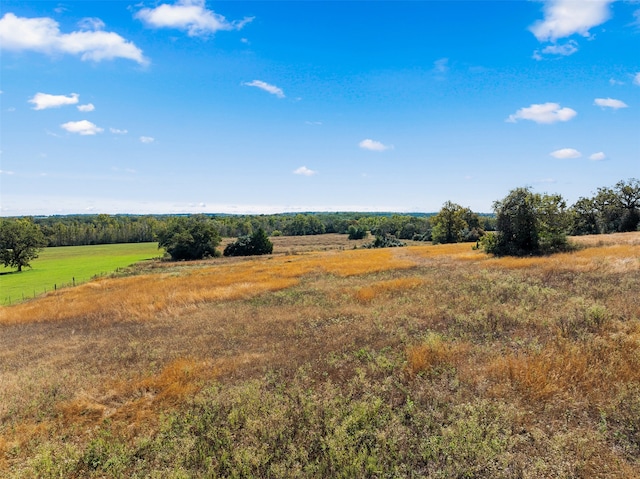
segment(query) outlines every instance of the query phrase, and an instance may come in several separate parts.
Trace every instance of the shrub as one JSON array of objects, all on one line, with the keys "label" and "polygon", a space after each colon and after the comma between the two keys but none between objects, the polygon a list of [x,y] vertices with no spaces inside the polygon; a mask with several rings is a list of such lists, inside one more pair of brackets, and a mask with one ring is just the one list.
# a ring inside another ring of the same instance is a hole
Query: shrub
[{"label": "shrub", "polygon": [[376,239],[372,242],[363,245],[364,248],[374,248],[397,247],[403,247],[407,244],[399,240],[394,236],[384,234],[386,235],[376,235]]},{"label": "shrub", "polygon": [[223,252],[224,256],[245,256],[271,254],[273,250],[273,245],[266,233],[261,227],[256,232],[250,235],[239,237],[236,241],[226,246]]},{"label": "shrub", "polygon": [[542,254],[548,254],[569,249],[566,236],[570,226],[571,217],[567,211],[565,202],[560,195],[533,194],[529,188],[515,188],[503,200],[494,202],[494,207],[497,217],[497,232],[495,238],[488,238],[483,243],[486,252],[501,256],[526,256]]},{"label": "shrub", "polygon": [[359,226],[354,225],[350,225],[348,229],[348,239],[351,240],[358,240],[366,238],[368,234],[366,228]]},{"label": "shrub", "polygon": [[158,234],[158,238],[159,248],[164,248],[173,260],[193,260],[211,257],[219,256],[219,252],[216,249],[220,242],[220,236],[211,220],[202,216],[196,216],[192,217],[175,217],[170,219],[165,226]]}]

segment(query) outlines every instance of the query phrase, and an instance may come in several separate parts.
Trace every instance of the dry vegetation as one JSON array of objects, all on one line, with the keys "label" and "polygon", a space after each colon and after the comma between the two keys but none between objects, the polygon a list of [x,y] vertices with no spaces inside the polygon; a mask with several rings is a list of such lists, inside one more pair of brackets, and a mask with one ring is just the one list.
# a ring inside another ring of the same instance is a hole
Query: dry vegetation
[{"label": "dry vegetation", "polygon": [[193,263],[157,263],[131,276],[103,279],[0,310],[0,477],[523,477],[628,478],[640,476],[640,233],[577,238],[584,248],[572,253],[540,258],[490,258],[466,244],[351,251],[351,243],[324,238],[276,238],[276,255],[254,259],[222,259]]}]

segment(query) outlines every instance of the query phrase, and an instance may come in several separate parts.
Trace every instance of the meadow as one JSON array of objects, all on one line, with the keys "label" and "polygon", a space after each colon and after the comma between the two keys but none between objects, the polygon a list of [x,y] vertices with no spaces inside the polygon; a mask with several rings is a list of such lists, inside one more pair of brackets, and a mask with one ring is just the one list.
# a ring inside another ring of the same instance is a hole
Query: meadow
[{"label": "meadow", "polygon": [[225,258],[188,263],[147,262],[133,268],[127,276],[103,278],[0,309],[0,477],[231,477],[626,478],[640,476],[640,232],[602,236],[571,238],[581,246],[575,252],[535,258],[492,258],[466,244],[352,250],[350,242],[328,238],[277,238],[276,254],[257,258]]},{"label": "meadow", "polygon": [[82,283],[95,277],[112,273],[120,268],[125,268],[134,263],[159,257],[163,254],[158,249],[157,243],[136,243],[134,244],[119,244],[46,248],[39,253],[39,257],[31,262],[32,268],[26,268],[20,273],[16,273],[14,268],[8,268],[0,266],[0,305],[5,305],[29,299],[55,289]]}]

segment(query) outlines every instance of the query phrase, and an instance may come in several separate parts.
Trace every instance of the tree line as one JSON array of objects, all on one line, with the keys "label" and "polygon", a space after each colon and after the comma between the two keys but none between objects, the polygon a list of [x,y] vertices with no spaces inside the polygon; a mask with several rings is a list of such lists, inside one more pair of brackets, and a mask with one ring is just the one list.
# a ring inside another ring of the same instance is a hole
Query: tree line
[{"label": "tree line", "polygon": [[5,265],[21,269],[37,256],[38,249],[47,246],[83,245],[158,241],[170,254],[173,259],[194,259],[198,257],[215,256],[221,236],[239,238],[227,251],[228,255],[261,254],[271,251],[267,236],[336,233],[348,234],[353,240],[370,234],[377,236],[373,246],[401,245],[396,240],[408,239],[438,243],[473,241],[490,253],[504,255],[548,254],[568,248],[566,235],[599,234],[634,231],[640,227],[640,180],[632,178],[626,181],[620,181],[612,187],[601,187],[590,197],[582,197],[569,208],[562,196],[534,193],[528,188],[515,188],[503,199],[493,203],[494,215],[481,215],[448,200],[437,214],[410,215],[347,213],[321,213],[235,216],[231,215],[82,215],[0,219],[0,259]]},{"label": "tree line", "polygon": [[[259,215],[234,215],[214,214],[192,215],[76,215],[37,217],[30,218],[42,231],[47,247],[146,242],[156,241],[158,234],[173,217],[199,216],[206,219],[221,237],[238,237],[250,235],[261,229],[271,236],[297,236],[330,233],[348,234],[350,226],[356,226],[375,233],[394,235],[402,239],[412,239],[416,235],[429,235],[431,228],[428,218],[435,213],[405,215],[386,213],[339,213],[311,213]],[[486,221],[490,223],[493,219],[487,214]]]}]

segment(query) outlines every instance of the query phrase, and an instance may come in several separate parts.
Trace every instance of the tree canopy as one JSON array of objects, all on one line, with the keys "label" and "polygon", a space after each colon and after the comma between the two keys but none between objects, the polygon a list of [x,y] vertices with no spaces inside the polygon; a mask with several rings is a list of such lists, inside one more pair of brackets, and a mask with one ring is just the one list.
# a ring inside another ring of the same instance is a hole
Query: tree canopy
[{"label": "tree canopy", "polygon": [[636,231],[640,225],[640,180],[632,178],[626,181],[620,181],[613,187],[600,187],[593,197],[581,197],[572,207],[573,222],[572,229],[572,234],[591,234]]},{"label": "tree canopy", "polygon": [[39,250],[46,245],[45,238],[40,228],[29,218],[23,218],[19,219],[12,219],[0,220],[0,259],[3,263],[5,267],[16,267],[18,272],[22,271],[23,267],[29,267],[32,260],[38,257]]},{"label": "tree canopy", "polygon": [[566,208],[566,203],[560,195],[535,194],[528,188],[515,188],[503,199],[494,203],[497,220],[497,233],[487,236],[483,243],[486,251],[498,255],[523,256],[553,253],[568,248],[567,235],[570,225],[570,216]]},{"label": "tree canopy", "polygon": [[266,233],[262,228],[260,228],[251,235],[245,235],[240,237],[234,242],[227,245],[223,251],[224,256],[246,256],[270,254],[273,252],[273,245]]},{"label": "tree canopy", "polygon": [[173,260],[190,260],[201,259],[207,257],[220,256],[216,249],[221,240],[213,222],[205,216],[192,216],[190,217],[174,217],[169,219],[164,227],[159,231],[158,236],[159,247],[164,248]]}]

